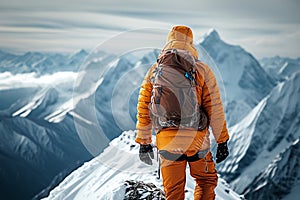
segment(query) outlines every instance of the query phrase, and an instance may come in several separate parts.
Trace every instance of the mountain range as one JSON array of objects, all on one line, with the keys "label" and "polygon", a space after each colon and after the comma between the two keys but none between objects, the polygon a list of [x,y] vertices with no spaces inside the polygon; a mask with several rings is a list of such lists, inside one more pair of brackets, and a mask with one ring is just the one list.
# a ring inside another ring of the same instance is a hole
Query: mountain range
[{"label": "mountain range", "polygon": [[[160,50],[149,50],[137,55],[131,54],[118,57],[99,51],[95,54],[82,50],[71,55],[30,52],[20,55],[0,51],[0,134],[2,139],[0,145],[1,177],[0,198],[21,199],[42,198],[68,174],[88,160],[92,163],[99,157],[112,154],[105,154],[112,141],[117,141],[123,131],[135,129],[137,94],[145,73],[158,56]],[[265,198],[266,190],[274,191],[274,197],[287,198],[297,194],[298,179],[289,176],[298,177],[299,165],[297,142],[299,136],[299,73],[300,59],[283,58],[278,56],[259,60],[240,46],[228,44],[222,40],[216,30],[210,30],[195,45],[199,53],[199,60],[207,63],[213,70],[218,79],[231,137],[229,141],[230,157],[222,164],[218,166],[219,175],[228,182],[235,191],[250,199]],[[80,173],[84,169],[93,174],[93,164],[86,164],[73,173]],[[73,176],[72,190],[81,191],[81,186],[75,187],[74,184],[84,180],[79,177],[77,181]],[[103,176],[109,173],[119,173],[114,171],[106,171]],[[278,190],[282,181],[286,186]],[[58,187],[60,192],[67,187]],[[289,156],[288,161],[284,156]],[[15,188],[20,192],[16,193]]]}]

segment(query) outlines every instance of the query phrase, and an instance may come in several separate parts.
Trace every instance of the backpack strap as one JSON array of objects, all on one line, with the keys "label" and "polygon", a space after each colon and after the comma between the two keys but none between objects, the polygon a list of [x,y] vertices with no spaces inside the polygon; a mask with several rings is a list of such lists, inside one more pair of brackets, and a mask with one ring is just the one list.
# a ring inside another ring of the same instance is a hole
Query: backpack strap
[{"label": "backpack strap", "polygon": [[191,156],[187,156],[186,154],[175,154],[170,152],[166,150],[159,150],[159,154],[161,154],[165,159],[173,161],[182,161],[187,160],[188,162],[192,162],[197,161],[201,159],[206,157],[206,156],[209,151],[209,149],[203,149],[205,150],[201,150],[195,154]]},{"label": "backpack strap", "polygon": [[[196,71],[195,66],[198,60],[199,59],[197,59],[191,55],[190,56],[194,59],[193,64],[193,66],[189,71],[185,70],[182,68],[179,69],[184,70],[184,76],[188,79],[190,80],[192,86],[194,86],[199,85],[199,84],[196,79]],[[178,54],[180,57],[180,52],[186,51],[188,50],[169,49],[167,50],[163,50],[159,57],[158,56],[157,63],[158,68],[159,66],[162,67],[161,62],[162,64],[165,58],[168,54],[174,54],[175,56],[176,61],[179,63],[178,56],[177,58]],[[188,54],[190,54],[189,51]]]}]

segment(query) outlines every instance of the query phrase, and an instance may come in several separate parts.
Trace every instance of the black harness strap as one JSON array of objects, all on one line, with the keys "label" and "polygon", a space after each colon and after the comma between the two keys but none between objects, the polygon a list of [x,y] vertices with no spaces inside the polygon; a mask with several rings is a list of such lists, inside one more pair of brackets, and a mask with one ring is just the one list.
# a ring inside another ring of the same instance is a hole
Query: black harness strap
[{"label": "black harness strap", "polygon": [[159,152],[162,156],[164,158],[171,161],[182,161],[187,160],[188,162],[192,162],[197,161],[205,157],[207,154],[209,150],[210,149],[204,149],[206,150],[202,150],[195,154],[191,156],[187,156],[186,154],[175,154],[165,150],[160,150]]}]

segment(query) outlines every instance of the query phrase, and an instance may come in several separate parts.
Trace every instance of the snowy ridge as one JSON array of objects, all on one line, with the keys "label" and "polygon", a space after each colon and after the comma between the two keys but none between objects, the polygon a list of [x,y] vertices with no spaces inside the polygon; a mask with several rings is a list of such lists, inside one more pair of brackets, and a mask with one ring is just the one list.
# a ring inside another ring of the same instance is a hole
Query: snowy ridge
[{"label": "snowy ridge", "polygon": [[38,76],[46,74],[50,74],[55,73],[61,71],[77,71],[84,60],[88,54],[85,50],[81,50],[72,55],[53,53],[28,52],[22,55],[17,55],[4,52],[0,50],[0,73],[5,72],[11,72],[12,74],[29,73],[36,73]]},{"label": "snowy ridge", "polygon": [[[134,130],[121,133],[123,134],[112,141],[102,154],[88,162],[68,176],[68,177],[53,190],[51,191],[49,196],[43,200],[70,199],[74,200],[84,199],[119,200],[123,200],[125,193],[125,186],[124,184],[126,180],[133,180],[142,181],[146,183],[152,183],[162,189],[161,180],[157,180],[157,164],[155,161],[153,166],[148,166],[139,161],[138,154],[138,145],[134,142],[135,134]],[[241,197],[231,190],[225,182],[220,177],[218,185],[216,189],[217,199],[241,199]],[[193,199],[194,180],[189,176],[187,176],[186,193],[186,199]]]},{"label": "snowy ridge", "polygon": [[[61,89],[58,95],[59,99],[55,109],[51,110],[47,110],[42,114],[46,121],[58,123],[63,120],[68,113],[77,113],[78,118],[83,119],[84,117],[74,110],[76,106],[81,100],[95,94],[96,100],[103,103],[97,105],[97,116],[101,122],[106,119],[114,124],[113,114],[111,106],[112,92],[117,87],[123,87],[123,85],[116,85],[127,76],[131,80],[133,75],[128,75],[135,72],[134,83],[130,89],[137,89],[145,73],[152,64],[156,61],[159,51],[155,50],[145,54],[142,58],[132,55],[126,55],[118,59],[112,55],[108,55],[103,52],[97,52],[97,56],[86,63],[86,68],[78,73],[74,73],[72,79],[62,79],[68,81],[68,86]],[[211,30],[196,47],[203,46],[210,56],[215,60],[223,79],[226,92],[227,103],[226,110],[229,125],[233,125],[244,117],[244,113],[249,112],[267,93],[273,84],[272,81],[261,68],[256,60],[248,53],[238,46],[229,45],[222,41],[219,35],[215,30]],[[32,110],[36,109],[44,97],[40,94],[31,101],[14,111],[14,116],[22,115],[27,116]],[[13,56],[18,58],[19,62],[23,62],[22,57],[29,66],[33,65],[32,63],[39,62],[38,58],[47,56],[42,54],[29,53],[21,56]],[[87,53],[82,50],[70,56],[65,56],[66,63],[78,62],[87,57]],[[134,101],[129,108],[123,112],[131,111],[131,115],[129,125],[122,127],[122,130],[134,129],[134,125],[131,121],[135,121],[135,105]],[[57,77],[61,74],[55,74],[38,77],[26,77],[27,80],[34,83],[38,80],[44,80],[48,78],[47,84],[52,84],[56,81],[49,82],[53,77]],[[72,96],[70,89],[75,82],[75,87],[83,83],[87,79],[90,81],[84,83],[85,87],[78,91]],[[99,66],[110,65],[109,70],[102,74],[102,78],[96,75],[102,73]],[[210,60],[204,58],[207,53],[199,49],[200,60]],[[49,56],[55,60],[62,59],[62,55],[57,54]],[[117,128],[118,124],[115,125],[112,132],[117,134],[122,131]],[[18,84],[21,85],[24,78],[16,80],[14,85]],[[62,84],[55,84],[55,88],[61,88]],[[137,99],[137,91],[133,95],[132,99]],[[51,73],[51,70],[46,70],[42,73]],[[103,129],[110,128],[105,123]],[[39,76],[38,73],[33,73],[33,76]],[[206,63],[213,67],[214,63]],[[79,67],[72,69],[77,71]],[[85,74],[91,74],[88,78]],[[11,81],[4,79],[6,83]],[[67,97],[61,98],[62,94]],[[81,80],[84,76],[85,80]]]},{"label": "snowy ridge", "polygon": [[[299,100],[300,88],[299,84],[300,78],[300,73],[296,73],[283,83],[274,88],[270,94],[258,104],[254,110],[241,122],[229,130],[232,132],[232,137],[229,142],[229,146],[231,151],[231,156],[220,165],[219,171],[237,192],[242,193],[255,179],[259,174],[265,170],[268,166],[282,150],[291,145],[296,139],[300,137],[300,109]],[[294,166],[287,166],[292,163],[285,163],[287,164],[286,168],[292,170]],[[272,176],[272,179],[276,179],[276,176],[280,176],[280,174]],[[299,170],[299,166],[295,165],[296,169],[294,170]],[[289,192],[288,189],[285,194]],[[251,192],[248,191],[249,196]]]},{"label": "snowy ridge", "polygon": [[260,60],[260,62],[264,69],[272,76],[277,80],[279,81],[283,81],[284,80],[288,77],[292,75],[296,72],[300,71],[300,58],[296,59],[287,58],[276,56],[274,57],[268,58],[264,58]]},{"label": "snowy ridge", "polygon": [[[90,60],[89,65],[85,70],[77,72],[81,63],[87,58],[87,53],[82,50],[71,55],[30,52],[20,55],[11,54],[0,50],[0,134],[1,138],[0,153],[1,162],[0,171],[2,181],[0,199],[8,199],[3,194],[16,195],[20,195],[25,198],[30,198],[49,184],[54,176],[60,173],[61,178],[78,166],[84,161],[91,158],[79,139],[74,124],[74,118],[86,132],[90,131],[93,121],[88,118],[89,110],[79,108],[84,100],[95,95],[97,121],[100,121],[107,138],[112,139],[118,136],[124,130],[134,129],[138,88],[145,73],[152,63],[156,61],[158,50],[145,53],[141,56],[127,55],[115,60],[114,55],[108,55],[103,52],[98,52],[97,56]],[[225,162],[219,166],[219,173],[241,194],[260,173],[264,171],[280,152],[290,146],[300,136],[299,73],[295,74],[299,68],[300,59],[293,59],[277,57],[260,60],[260,63],[249,53],[239,46],[230,45],[224,42],[216,30],[212,29],[204,36],[202,40],[195,43],[200,53],[200,61],[208,55],[212,57],[216,63],[206,63],[211,66],[215,66],[214,71],[218,78],[220,87],[224,82],[226,115],[232,138],[229,143],[232,156]],[[83,74],[91,74],[83,87],[73,93],[73,87],[81,84]],[[98,77],[101,64],[110,65],[110,69]],[[107,145],[100,145],[96,140],[95,147],[100,153]],[[295,186],[290,190],[296,194],[300,187]],[[19,189],[17,194],[14,188],[8,186],[12,184]],[[80,190],[91,191],[83,185]],[[101,168],[101,172],[109,173],[107,169]],[[187,188],[194,188],[189,181]],[[93,184],[97,185],[99,180],[95,179]],[[58,180],[50,184],[54,187]],[[218,190],[220,196],[225,191]],[[87,172],[93,174],[87,167]],[[30,181],[36,184],[26,184]],[[75,188],[75,182],[70,188]],[[98,163],[104,163],[101,159]],[[94,158],[91,163],[96,162]]]},{"label": "snowy ridge", "polygon": [[[234,177],[240,174],[239,169],[240,167],[242,168],[246,166],[250,163],[246,162],[245,164],[241,161],[243,158],[247,156],[248,150],[250,146],[253,139],[256,128],[256,123],[258,119],[258,117],[264,108],[266,104],[266,98],[265,98],[239,123],[244,125],[242,127],[238,124],[234,126],[229,129],[230,136],[229,145],[234,147],[229,155],[228,160],[218,168],[222,174],[225,174],[230,178]],[[247,135],[242,133],[247,132]],[[239,165],[243,165],[245,166],[241,166]]]},{"label": "snowy ridge", "polygon": [[[295,197],[299,195],[297,195],[297,191],[290,193],[292,188],[297,184],[299,186],[300,170],[300,159],[299,152],[300,150],[299,137],[294,143],[278,155],[268,167],[256,177],[252,183],[245,190],[244,194],[247,199],[275,199],[279,198],[288,199],[293,196]],[[282,198],[289,194],[290,197]]]},{"label": "snowy ridge", "polygon": [[[39,77],[29,74],[14,75],[7,73],[6,79],[0,80],[0,92],[11,91],[11,96],[18,95],[13,93],[14,89],[18,88],[27,90],[27,88],[35,88],[36,93],[32,94],[26,94],[22,98],[18,99],[18,104],[7,105],[6,110],[7,114],[13,117],[19,116],[22,117],[26,117],[30,115],[34,115],[35,117],[47,119],[47,115],[51,115],[51,113],[56,112],[61,108],[65,108],[67,103],[72,97],[72,86],[77,75],[77,73],[73,72],[59,72],[49,75],[43,75]],[[73,106],[73,100],[68,106],[70,111]],[[19,91],[15,89],[15,93],[18,93]],[[28,96],[28,98],[24,98]]]},{"label": "snowy ridge", "polygon": [[[0,122],[0,130],[1,142],[0,149],[1,167],[0,165],[1,177],[1,182],[7,185],[2,185],[0,199],[30,199],[36,194],[48,186],[57,174],[66,169],[66,174],[73,170],[83,161],[92,158],[86,150],[76,134],[74,134],[75,130],[70,118],[66,118],[63,123],[54,125],[43,122],[43,120],[17,117],[1,117]],[[15,188],[18,188],[18,192],[15,192]],[[15,187],[8,187],[13,184]]]},{"label": "snowy ridge", "polygon": [[[64,176],[83,162],[92,157],[84,147],[78,136],[76,128],[74,125],[74,119],[80,124],[81,128],[88,132],[93,124],[88,117],[90,113],[85,113],[79,112],[77,105],[90,96],[95,95],[97,100],[96,106],[96,110],[99,120],[107,122],[104,126],[105,130],[110,130],[106,136],[112,139],[119,135],[121,132],[117,125],[111,125],[110,122],[114,122],[110,109],[111,97],[114,86],[121,74],[131,69],[134,65],[125,58],[121,60],[116,60],[112,63],[113,57],[102,52],[98,52],[98,57],[93,59],[86,72],[63,71],[59,72],[43,71],[44,75],[36,72],[18,74],[14,74],[13,70],[0,73],[0,94],[1,98],[0,111],[0,137],[5,141],[4,145],[0,145],[1,171],[1,178],[4,184],[0,192],[0,199],[14,198],[19,199],[22,195],[26,200],[32,197],[50,184],[53,185],[43,192],[42,196],[48,193],[50,188],[56,185],[61,178],[57,178],[51,183],[53,178],[62,171],[61,176]],[[83,90],[77,90],[74,94],[73,89],[74,84],[80,84],[81,73],[88,73],[95,76],[86,78],[90,81]],[[107,77],[102,79],[92,70],[98,70],[100,61],[112,66],[110,71],[106,72]],[[20,188],[18,194],[11,189],[7,187],[13,183],[17,188]],[[140,70],[135,73],[141,80],[145,73]],[[97,151],[100,152],[107,146],[96,144]],[[75,59],[76,53],[68,59]],[[31,179],[34,183],[25,185]],[[135,86],[141,83],[136,79]],[[131,110],[136,108],[132,105]],[[19,176],[20,171],[24,172]],[[31,172],[38,172],[36,175]],[[23,62],[20,58],[18,62]],[[110,95],[105,96],[105,92]],[[134,113],[131,118],[135,118]],[[109,77],[114,78],[112,81]],[[114,127],[115,131],[110,127]]]},{"label": "snowy ridge", "polygon": [[[248,113],[271,89],[275,82],[267,75],[253,56],[240,47],[227,44],[220,37],[216,30],[212,29],[204,36],[202,42],[194,44],[199,51],[200,60],[209,61],[206,57],[206,53],[213,58],[221,74],[225,88],[226,96],[226,108],[228,123],[230,126],[241,120],[246,115],[243,113]],[[104,102],[100,105],[97,105],[99,113],[97,114],[100,121],[105,118],[112,122],[114,121],[112,115],[110,101],[112,97],[112,91],[116,88],[117,84],[124,75],[135,72],[136,74],[135,78],[135,88],[137,88],[148,68],[156,61],[159,51],[155,50],[152,52],[148,52],[142,57],[131,55],[124,56],[116,60],[113,55],[108,55],[103,52],[97,53],[97,56],[91,61],[86,63],[88,67],[79,73],[76,77],[76,85],[81,84],[85,80],[80,80],[81,77],[85,77],[91,80],[85,83],[86,87],[74,95],[74,102],[68,102],[65,100],[53,113],[48,113],[46,120],[52,122],[58,123],[63,119],[65,115],[76,109],[76,105],[80,100],[89,96],[95,94],[97,101]],[[66,63],[71,63],[75,60],[78,62],[86,58],[87,53],[82,50],[67,58]],[[94,73],[100,74],[99,66],[110,65],[110,69],[104,73],[101,78]],[[25,56],[27,61],[37,62],[39,61],[33,61],[35,57],[45,56],[43,55],[36,56],[33,52]],[[128,123],[132,125],[123,128],[123,130],[134,129],[133,123]],[[111,131],[118,134],[122,131],[118,129],[114,129]],[[129,110],[134,110],[136,105],[132,104]],[[60,58],[63,56],[58,54],[54,57]],[[92,76],[87,77],[83,74],[92,74]],[[206,63],[210,66],[214,66],[214,63]],[[28,107],[32,107],[33,104],[30,101]],[[47,70],[46,69],[44,73],[52,73]],[[134,100],[137,96],[137,93],[134,93]],[[28,112],[29,114],[29,108],[22,113]],[[203,52],[201,45],[207,52]],[[79,67],[72,69],[77,71]],[[136,73],[138,69],[142,73]],[[130,115],[135,116],[135,112]],[[104,125],[104,129],[109,128]]]}]

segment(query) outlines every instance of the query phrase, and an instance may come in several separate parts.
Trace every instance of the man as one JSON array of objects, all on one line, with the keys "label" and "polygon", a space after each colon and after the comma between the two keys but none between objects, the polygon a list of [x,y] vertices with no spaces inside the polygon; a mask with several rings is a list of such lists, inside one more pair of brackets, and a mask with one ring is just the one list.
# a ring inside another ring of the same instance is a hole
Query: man
[{"label": "man", "polygon": [[[194,194],[194,199],[203,199],[208,200],[216,198],[214,190],[217,185],[217,173],[210,149],[210,143],[208,126],[201,129],[190,128],[184,125],[182,119],[179,124],[165,123],[161,123],[162,119],[155,120],[153,111],[157,105],[153,100],[153,96],[156,92],[155,88],[157,88],[155,78],[166,72],[162,71],[158,72],[158,67],[164,58],[173,52],[177,63],[184,63],[193,67],[195,71],[190,73],[187,71],[184,75],[190,80],[195,82],[196,97],[199,105],[205,111],[197,110],[197,112],[206,113],[213,135],[218,145],[216,157],[218,163],[224,160],[228,155],[227,141],[229,137],[225,119],[224,112],[216,79],[212,71],[207,65],[202,62],[198,61],[198,53],[193,44],[193,35],[191,29],[185,26],[175,26],[169,33],[166,44],[161,53],[157,61],[149,70],[145,77],[140,90],[137,108],[138,112],[137,117],[137,133],[136,142],[140,144],[140,160],[151,166],[153,157],[152,142],[152,128],[154,127],[156,131],[156,145],[160,153],[162,161],[161,169],[165,194],[168,200],[183,200],[184,198],[186,171],[186,165],[189,164],[190,168],[190,175],[195,179],[196,183]],[[190,108],[184,107],[180,105],[183,113]],[[192,59],[183,58],[187,54],[192,55]],[[178,79],[182,78],[181,75],[177,75]],[[157,127],[157,120],[161,127]],[[175,52],[184,52],[181,55]],[[166,65],[162,65],[161,70]],[[172,90],[176,90],[175,86]],[[169,101],[173,101],[174,97]],[[183,93],[178,96],[183,96]]]}]

